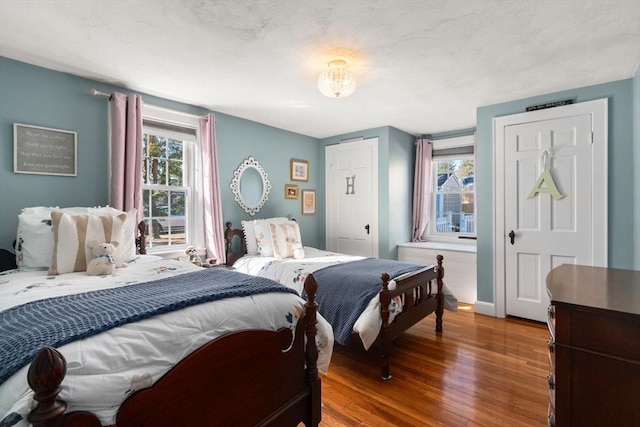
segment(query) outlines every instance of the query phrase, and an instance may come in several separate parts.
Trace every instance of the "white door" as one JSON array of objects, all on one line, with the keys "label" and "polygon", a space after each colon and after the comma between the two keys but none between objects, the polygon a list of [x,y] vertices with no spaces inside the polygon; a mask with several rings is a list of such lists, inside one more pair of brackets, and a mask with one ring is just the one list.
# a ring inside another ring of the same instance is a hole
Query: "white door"
[{"label": "white door", "polygon": [[326,245],[328,250],[346,254],[378,257],[378,217],[377,212],[378,202],[377,198],[378,192],[377,164],[378,138],[372,138],[367,140],[333,145],[325,147],[326,161],[325,169],[326,193]]},{"label": "white door", "polygon": [[606,265],[606,242],[601,242],[606,233],[606,181],[606,168],[599,165],[606,160],[604,139],[596,140],[593,135],[594,113],[588,112],[562,111],[564,107],[545,114],[543,121],[536,117],[517,123],[506,123],[500,129],[504,138],[504,169],[503,194],[504,220],[502,230],[504,253],[505,314],[545,322],[550,301],[546,288],[546,277],[550,270],[562,264]]}]

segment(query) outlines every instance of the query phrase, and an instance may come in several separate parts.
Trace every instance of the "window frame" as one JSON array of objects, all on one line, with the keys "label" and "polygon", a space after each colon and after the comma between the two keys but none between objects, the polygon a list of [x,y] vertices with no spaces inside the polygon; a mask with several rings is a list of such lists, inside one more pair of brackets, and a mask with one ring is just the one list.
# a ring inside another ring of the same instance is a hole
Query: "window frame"
[{"label": "window frame", "polygon": [[[431,173],[432,173],[431,199],[429,217],[429,224],[423,234],[423,238],[428,241],[467,244],[475,245],[477,232],[477,200],[475,196],[475,179],[474,182],[473,197],[474,213],[474,233],[445,233],[437,231],[436,204],[436,196],[441,193],[436,192],[437,188],[438,176],[436,162],[440,161],[461,160],[474,160],[474,178],[477,174],[477,164],[474,153],[466,153],[463,154],[432,155]],[[436,140],[432,140],[432,151],[466,147],[474,147],[474,135],[472,135]]]},{"label": "window frame", "polygon": [[[162,129],[162,136],[176,140],[183,140],[183,181],[181,186],[173,186],[165,184],[156,185],[143,183],[143,190],[169,190],[182,191],[186,188],[188,193],[188,200],[185,206],[185,244],[179,244],[156,246],[150,246],[147,253],[164,256],[177,256],[184,255],[186,247],[194,245],[200,254],[204,254],[204,210],[197,201],[202,193],[201,184],[197,178],[198,165],[202,165],[201,152],[201,145],[199,117],[185,113],[145,104],[143,108],[143,120],[158,122],[195,130],[195,136],[180,132],[166,129]],[[149,133],[148,129],[153,129],[152,125],[143,125],[143,135]],[[158,134],[156,127],[156,131],[151,133]],[[146,231],[151,234],[151,229]]]}]

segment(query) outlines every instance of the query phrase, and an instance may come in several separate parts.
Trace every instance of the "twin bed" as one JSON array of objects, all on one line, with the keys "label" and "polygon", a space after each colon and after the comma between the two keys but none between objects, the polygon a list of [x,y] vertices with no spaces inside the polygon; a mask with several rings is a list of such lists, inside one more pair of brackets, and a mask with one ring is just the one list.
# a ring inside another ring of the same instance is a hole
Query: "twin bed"
[{"label": "twin bed", "polygon": [[[359,337],[364,348],[368,349],[377,341],[382,358],[381,377],[385,380],[391,379],[390,366],[391,342],[399,335],[431,313],[436,313],[436,332],[442,332],[443,310],[457,311],[457,300],[443,282],[444,272],[442,256],[438,256],[435,265],[424,265],[341,254],[302,246],[300,232],[297,223],[286,218],[275,218],[263,220],[242,221],[242,228],[233,228],[231,222],[225,223],[225,236],[227,252],[227,264],[237,271],[250,275],[272,279],[304,296],[303,283],[312,275],[319,284],[316,299],[319,313],[332,325],[336,342],[343,345],[352,345],[355,336]],[[252,247],[253,240],[258,243]]]},{"label": "twin bed", "polygon": [[[201,268],[187,263],[144,254],[144,233],[138,241],[138,253],[111,276],[88,276],[82,270],[48,277],[44,271],[12,270],[0,274],[0,359],[0,422],[2,426],[54,426],[227,425],[318,425],[321,418],[321,389],[318,371],[328,372],[335,332],[322,315],[316,315],[318,280],[333,265],[365,261],[334,254],[322,254],[309,247],[305,258],[270,260],[266,257],[245,256],[243,230],[234,230],[227,223],[229,261],[237,272],[221,268]],[[441,332],[444,303],[442,256],[436,266],[413,271],[394,281],[386,274],[382,274],[382,287],[369,301],[360,335],[367,337],[365,347],[378,340],[383,357],[382,377],[390,379],[389,356],[392,339],[430,313],[437,313],[437,330]],[[294,275],[278,267],[295,261],[304,261]],[[241,251],[231,251],[233,235],[243,237]],[[284,276],[293,278],[295,292],[285,285]],[[95,318],[106,319],[107,326],[94,325]],[[144,232],[144,224],[132,227]],[[264,266],[256,269],[258,257]],[[72,328],[77,339],[68,337]]]}]

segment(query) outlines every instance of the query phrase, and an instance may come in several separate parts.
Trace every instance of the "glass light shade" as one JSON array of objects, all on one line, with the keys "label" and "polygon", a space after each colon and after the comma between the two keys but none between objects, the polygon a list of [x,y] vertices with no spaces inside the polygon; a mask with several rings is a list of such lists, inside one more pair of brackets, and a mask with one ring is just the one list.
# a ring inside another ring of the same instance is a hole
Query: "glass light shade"
[{"label": "glass light shade", "polygon": [[323,95],[334,98],[345,97],[353,93],[356,87],[356,83],[355,78],[351,72],[347,69],[347,63],[343,60],[336,60],[329,62],[328,67],[319,77],[318,82],[318,88]]}]

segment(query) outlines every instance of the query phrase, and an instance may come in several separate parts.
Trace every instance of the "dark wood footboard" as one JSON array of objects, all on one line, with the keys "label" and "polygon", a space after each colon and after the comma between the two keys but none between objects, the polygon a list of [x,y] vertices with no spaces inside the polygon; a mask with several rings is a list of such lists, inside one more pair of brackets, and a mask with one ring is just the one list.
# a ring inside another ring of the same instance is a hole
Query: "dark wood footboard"
[{"label": "dark wood footboard", "polygon": [[[444,269],[442,265],[443,255],[437,255],[437,266],[428,270],[424,270],[395,281],[395,288],[390,291],[389,286],[390,276],[386,273],[382,274],[382,289],[379,295],[380,299],[382,323],[380,334],[378,338],[382,360],[381,376],[385,381],[392,378],[390,371],[390,362],[391,342],[398,336],[431,313],[436,313],[436,332],[442,333],[442,320],[444,308],[443,287]],[[401,297],[402,309],[392,322],[389,322],[389,306],[392,300],[397,297]],[[434,290],[434,280],[436,285]]]},{"label": "dark wood footboard", "polygon": [[[255,330],[235,332],[216,339],[197,350],[179,363],[149,388],[137,391],[121,404],[117,417],[117,427],[157,426],[162,425],[205,426],[255,425],[260,426],[295,426],[302,422],[308,426],[317,426],[321,419],[321,383],[318,375],[317,362],[318,352],[315,344],[316,328],[316,310],[315,295],[318,285],[310,274],[304,284],[308,296],[305,315],[299,320],[296,330],[262,331]],[[40,352],[29,369],[28,380],[38,403],[27,419],[36,427],[97,427],[101,424],[93,414],[81,412],[64,414],[67,404],[57,397],[66,372],[66,363],[63,356],[55,349],[48,347]]]}]

